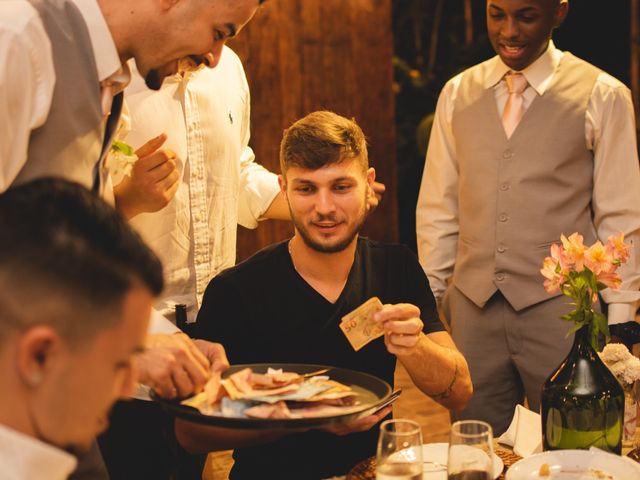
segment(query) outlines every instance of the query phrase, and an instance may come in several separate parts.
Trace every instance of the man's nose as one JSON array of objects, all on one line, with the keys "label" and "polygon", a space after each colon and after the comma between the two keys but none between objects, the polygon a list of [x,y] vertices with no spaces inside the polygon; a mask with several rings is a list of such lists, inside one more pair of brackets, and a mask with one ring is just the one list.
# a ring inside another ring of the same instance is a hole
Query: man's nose
[{"label": "man's nose", "polygon": [[210,52],[204,55],[204,62],[207,67],[212,68],[216,67],[220,60],[221,54],[222,54],[222,50],[225,44],[225,40],[218,40],[214,42],[213,47]]},{"label": "man's nose", "polygon": [[332,194],[328,191],[324,191],[322,190],[318,192],[316,204],[316,211],[321,214],[329,214],[335,210],[335,203]]},{"label": "man's nose", "polygon": [[138,382],[138,371],[135,360],[131,360],[127,369],[125,375],[123,379],[118,398],[121,399],[125,399],[131,397],[135,392],[136,386]]},{"label": "man's nose", "polygon": [[511,17],[507,17],[507,18],[503,25],[502,32],[503,37],[507,39],[512,39],[518,37],[519,33],[519,25],[516,19]]}]

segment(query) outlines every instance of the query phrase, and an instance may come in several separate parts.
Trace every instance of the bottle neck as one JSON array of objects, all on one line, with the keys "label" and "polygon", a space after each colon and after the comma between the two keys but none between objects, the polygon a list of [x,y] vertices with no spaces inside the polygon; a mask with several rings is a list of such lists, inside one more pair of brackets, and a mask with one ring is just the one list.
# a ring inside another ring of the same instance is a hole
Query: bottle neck
[{"label": "bottle neck", "polygon": [[582,357],[591,357],[598,356],[596,352],[593,348],[590,341],[590,328],[587,326],[582,326],[575,334],[572,350],[576,353]]}]

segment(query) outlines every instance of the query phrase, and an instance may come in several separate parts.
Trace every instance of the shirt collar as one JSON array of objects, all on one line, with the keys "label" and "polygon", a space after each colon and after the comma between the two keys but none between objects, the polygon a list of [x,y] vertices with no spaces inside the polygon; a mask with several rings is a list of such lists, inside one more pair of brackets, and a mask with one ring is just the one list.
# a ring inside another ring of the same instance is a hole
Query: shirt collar
[{"label": "shirt collar", "polygon": [[[537,60],[520,72],[524,75],[528,82],[539,95],[543,95],[551,80],[556,69],[564,53],[557,49],[551,39],[547,49]],[[503,62],[499,56],[494,56],[488,63],[487,73],[485,77],[484,87],[488,89],[498,84],[511,69]]]},{"label": "shirt collar", "polygon": [[101,82],[108,80],[118,89],[118,85],[126,86],[130,79],[130,73],[126,64],[122,64],[114,41],[102,12],[96,0],[71,0],[79,10],[86,24],[89,34],[96,63],[98,77]]},{"label": "shirt collar", "polygon": [[56,479],[67,478],[75,469],[77,465],[76,457],[60,449],[0,424],[0,455],[3,470],[6,469],[17,474],[16,478],[38,478],[43,479],[47,478]]}]

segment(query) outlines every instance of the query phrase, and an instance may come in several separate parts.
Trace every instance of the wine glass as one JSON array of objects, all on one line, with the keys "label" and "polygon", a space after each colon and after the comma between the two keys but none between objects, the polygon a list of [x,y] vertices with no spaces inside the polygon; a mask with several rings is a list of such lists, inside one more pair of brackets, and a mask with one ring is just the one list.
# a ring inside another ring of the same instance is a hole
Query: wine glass
[{"label": "wine glass", "polygon": [[381,424],[377,452],[376,480],[421,480],[423,468],[422,449],[422,435],[420,425],[413,421],[404,419],[394,419],[385,421]]},{"label": "wine glass", "polygon": [[447,466],[448,480],[493,480],[493,434],[491,426],[485,422],[473,420],[466,420],[454,422],[451,428]]}]

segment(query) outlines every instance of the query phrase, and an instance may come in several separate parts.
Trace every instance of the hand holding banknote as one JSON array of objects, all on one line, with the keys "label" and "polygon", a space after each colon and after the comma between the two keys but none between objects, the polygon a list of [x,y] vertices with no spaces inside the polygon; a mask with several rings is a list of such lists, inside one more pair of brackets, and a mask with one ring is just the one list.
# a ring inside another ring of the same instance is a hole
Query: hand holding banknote
[{"label": "hand holding banknote", "polygon": [[422,332],[423,323],[420,317],[420,309],[412,304],[391,304],[383,305],[377,297],[373,297],[356,309],[343,317],[340,327],[354,349],[358,351],[370,342],[383,335],[388,352],[397,355],[409,354],[417,344]]},{"label": "hand holding banknote", "polygon": [[403,303],[404,304],[387,304],[373,315],[373,320],[383,327],[385,344],[389,352],[396,355],[405,355],[410,354],[417,345],[422,335],[423,323],[420,317],[420,309],[415,305]]}]

